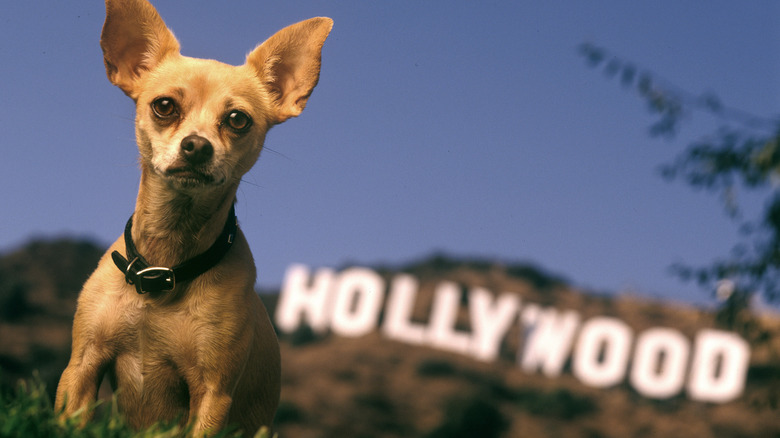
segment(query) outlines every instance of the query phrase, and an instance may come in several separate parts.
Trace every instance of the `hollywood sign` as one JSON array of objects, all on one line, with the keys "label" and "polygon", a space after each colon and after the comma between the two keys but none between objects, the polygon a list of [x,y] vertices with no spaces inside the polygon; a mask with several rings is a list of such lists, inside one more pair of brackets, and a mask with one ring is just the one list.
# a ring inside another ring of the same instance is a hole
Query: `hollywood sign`
[{"label": "hollywood sign", "polygon": [[670,398],[684,391],[689,398],[703,402],[723,403],[739,397],[744,389],[750,354],[748,343],[734,333],[711,329],[700,330],[691,340],[674,328],[654,327],[635,334],[629,325],[617,318],[601,316],[583,320],[576,311],[551,308],[525,302],[515,293],[495,294],[481,288],[470,288],[467,301],[470,331],[456,328],[457,316],[463,305],[461,286],[445,280],[436,286],[427,323],[414,322],[411,318],[418,290],[418,280],[409,274],[397,274],[387,286],[384,279],[373,270],[357,267],[338,272],[328,269],[318,269],[313,275],[306,266],[294,265],[287,270],[275,315],[277,326],[284,332],[292,332],[305,322],[317,333],[331,332],[344,337],[363,336],[379,328],[386,338],[410,344],[431,347],[470,356],[479,361],[496,361],[503,340],[514,324],[521,324],[519,345],[516,360],[519,367],[530,374],[539,372],[549,377],[559,377],[569,359],[571,373],[581,382],[592,387],[605,388],[627,381],[637,392],[649,398],[660,399]]}]

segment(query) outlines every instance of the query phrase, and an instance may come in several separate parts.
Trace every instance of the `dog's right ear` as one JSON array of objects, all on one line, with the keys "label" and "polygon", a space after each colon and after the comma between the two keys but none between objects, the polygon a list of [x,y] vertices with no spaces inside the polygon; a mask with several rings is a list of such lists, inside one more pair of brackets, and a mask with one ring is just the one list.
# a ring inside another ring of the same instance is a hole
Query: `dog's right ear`
[{"label": "dog's right ear", "polygon": [[109,80],[134,100],[138,97],[137,81],[147,71],[152,69],[168,56],[179,53],[179,44],[173,34],[167,27],[153,6],[145,0],[106,0],[106,18],[102,31],[100,44],[104,55],[104,62]]}]

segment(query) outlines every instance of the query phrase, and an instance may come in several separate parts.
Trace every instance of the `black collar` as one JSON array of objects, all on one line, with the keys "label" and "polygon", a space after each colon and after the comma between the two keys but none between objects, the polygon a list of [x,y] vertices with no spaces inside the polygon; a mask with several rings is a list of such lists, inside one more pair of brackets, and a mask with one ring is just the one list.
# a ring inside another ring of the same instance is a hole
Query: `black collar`
[{"label": "black collar", "polygon": [[237,220],[235,214],[234,206],[231,206],[229,215],[221,234],[210,248],[202,253],[171,268],[163,267],[153,267],[138,253],[131,236],[132,223],[133,215],[127,222],[124,233],[127,258],[123,257],[117,250],[112,253],[112,258],[116,266],[125,276],[127,283],[135,286],[137,292],[141,294],[149,292],[153,293],[172,290],[178,282],[192,280],[212,268],[220,261],[230,248],[237,232]]}]

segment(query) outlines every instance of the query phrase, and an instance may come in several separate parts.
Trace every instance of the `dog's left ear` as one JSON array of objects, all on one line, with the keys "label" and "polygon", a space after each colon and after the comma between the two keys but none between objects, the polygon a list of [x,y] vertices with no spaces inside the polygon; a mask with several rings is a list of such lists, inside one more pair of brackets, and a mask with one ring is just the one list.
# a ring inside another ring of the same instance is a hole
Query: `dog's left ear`
[{"label": "dog's left ear", "polygon": [[333,20],[325,17],[317,17],[294,24],[279,31],[251,52],[247,57],[246,64],[254,68],[271,95],[272,107],[271,122],[280,123],[292,117],[298,116],[303,110],[309,97],[319,78],[321,62],[321,49],[333,25]]}]

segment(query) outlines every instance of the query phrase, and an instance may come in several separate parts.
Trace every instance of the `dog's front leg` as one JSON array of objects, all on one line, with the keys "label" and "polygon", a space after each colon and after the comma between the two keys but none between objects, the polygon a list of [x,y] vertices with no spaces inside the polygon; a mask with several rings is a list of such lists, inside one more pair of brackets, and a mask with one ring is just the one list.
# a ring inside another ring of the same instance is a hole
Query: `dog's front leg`
[{"label": "dog's front leg", "polygon": [[223,388],[209,388],[199,397],[193,397],[191,400],[191,418],[195,418],[195,423],[193,429],[193,436],[198,437],[223,429],[227,424],[228,415],[232,404],[232,396]]},{"label": "dog's front leg", "polygon": [[100,351],[99,347],[91,342],[89,346],[82,342],[77,342],[74,338],[74,346],[70,362],[61,377],[56,393],[55,408],[65,416],[71,416],[77,413],[81,413],[81,424],[85,424],[92,417],[91,406],[96,400],[99,386],[104,375],[108,358],[104,351]]},{"label": "dog's front leg", "polygon": [[[235,308],[230,317],[218,318],[219,323],[208,324],[209,329],[201,334],[203,335],[197,348],[197,367],[190,366],[184,376],[190,393],[189,418],[193,427],[193,436],[200,437],[204,434],[211,434],[228,426],[229,416],[233,402],[233,394],[247,364],[253,336],[251,332],[240,333],[238,328],[247,322]],[[230,335],[232,333],[238,334],[238,336]]]},{"label": "dog's front leg", "polygon": [[83,409],[82,423],[86,423],[91,417],[89,410],[97,398],[98,389],[109,366],[115,360],[122,343],[132,339],[134,331],[130,329],[126,322],[130,312],[115,299],[112,291],[123,286],[123,279],[111,280],[114,270],[108,265],[104,256],[93,275],[86,282],[79,298],[72,331],[72,347],[70,360],[60,379],[56,394],[55,407],[68,417]]}]

